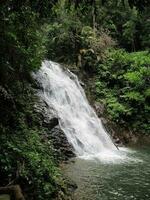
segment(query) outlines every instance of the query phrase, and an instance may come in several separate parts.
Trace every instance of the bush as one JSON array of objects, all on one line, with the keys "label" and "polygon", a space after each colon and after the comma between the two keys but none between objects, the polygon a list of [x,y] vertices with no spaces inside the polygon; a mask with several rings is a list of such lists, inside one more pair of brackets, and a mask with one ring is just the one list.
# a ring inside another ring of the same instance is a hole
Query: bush
[{"label": "bush", "polygon": [[[42,122],[40,120],[39,116],[34,111],[34,105],[37,100],[29,83],[25,82],[24,85],[24,93],[22,93],[22,88],[18,82],[18,88],[15,83],[16,92],[13,94],[13,98],[4,92],[5,96],[0,94],[0,99],[2,103],[0,106],[1,113],[0,134],[0,177],[1,175],[0,183],[3,187],[9,184],[19,184],[21,187],[26,198],[29,199],[39,199],[37,200],[51,199],[57,196],[60,191],[65,191],[65,184],[61,174],[57,166],[56,160],[57,158],[53,156],[53,146],[51,142],[48,138],[46,132],[47,130],[41,126]],[[14,106],[12,103],[14,100]]]},{"label": "bush", "polygon": [[1,185],[8,184],[20,184],[26,196],[28,194],[27,198],[32,199],[47,199],[51,197],[58,189],[57,180],[59,176],[58,170],[54,164],[54,161],[52,156],[50,147],[45,143],[41,139],[39,135],[40,134],[38,130],[24,130],[15,134],[14,133],[10,135],[6,135],[1,134],[0,137],[1,145],[0,150],[1,154],[0,155],[1,177]]},{"label": "bush", "polygon": [[150,79],[149,80],[150,74],[150,54],[147,52],[126,53],[125,51],[121,50],[113,50],[108,53],[108,59],[102,63],[97,65],[97,69],[98,75],[95,83],[96,87],[96,99],[102,98],[106,106],[107,112],[112,119],[112,120],[117,121],[120,123],[126,123],[135,129],[139,131],[145,132],[149,133],[150,131],[149,121],[150,107],[149,101]]}]

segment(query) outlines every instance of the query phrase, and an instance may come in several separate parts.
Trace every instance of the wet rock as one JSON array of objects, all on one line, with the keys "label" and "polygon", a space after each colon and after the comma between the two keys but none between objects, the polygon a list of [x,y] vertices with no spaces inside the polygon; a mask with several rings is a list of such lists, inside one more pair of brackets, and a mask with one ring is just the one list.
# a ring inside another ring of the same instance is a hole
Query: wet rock
[{"label": "wet rock", "polygon": [[58,123],[58,118],[55,117],[49,120],[45,119],[43,121],[43,126],[49,128],[50,129],[58,125],[59,121]]},{"label": "wet rock", "polygon": [[139,137],[134,131],[134,133],[128,128],[115,123],[105,118],[101,118],[103,125],[108,133],[110,134],[114,142],[117,146],[121,146],[129,144],[136,144],[138,141],[138,137]]},{"label": "wet rock", "polygon": [[105,112],[105,107],[102,103],[98,102],[94,102],[96,103],[93,103],[93,106],[96,112],[96,113],[101,119],[103,126],[107,132],[108,132],[111,137],[113,141],[116,146],[121,146],[129,144],[136,144],[139,140],[139,136],[136,132],[132,131],[127,127],[123,124],[121,125],[114,122],[108,118]]},{"label": "wet rock", "polygon": [[48,106],[47,103],[45,101],[39,100],[38,105],[37,103],[34,107],[35,111],[38,116],[39,120],[39,123],[44,127],[51,129],[56,126],[58,125],[58,118],[54,110],[52,109],[54,108],[49,108],[49,104]]},{"label": "wet rock", "polygon": [[98,117],[102,117],[104,113],[105,109],[104,105],[103,104],[99,102],[95,102],[94,107],[96,112],[98,116]]},{"label": "wet rock", "polygon": [[66,161],[71,158],[75,156],[73,147],[72,146],[68,141],[66,136],[62,129],[61,129],[59,125],[59,121],[55,111],[45,102],[43,100],[39,100],[38,104],[36,105],[35,106],[35,111],[38,117],[40,125],[45,128],[47,128],[43,132],[42,138],[45,142],[49,142],[50,141],[53,146],[54,156],[58,161]]},{"label": "wet rock", "polygon": [[117,136],[113,137],[114,144],[118,147],[122,147],[123,145],[122,141],[117,137],[115,137]]},{"label": "wet rock", "polygon": [[68,159],[73,157],[75,156],[73,147],[72,146],[68,141],[66,136],[62,130],[61,129],[59,125],[56,126],[52,129],[49,131],[49,137],[53,144],[54,148],[57,151],[55,151],[60,160],[68,160]]},{"label": "wet rock", "polygon": [[81,81],[79,81],[80,85],[83,87],[85,87],[85,84]]}]

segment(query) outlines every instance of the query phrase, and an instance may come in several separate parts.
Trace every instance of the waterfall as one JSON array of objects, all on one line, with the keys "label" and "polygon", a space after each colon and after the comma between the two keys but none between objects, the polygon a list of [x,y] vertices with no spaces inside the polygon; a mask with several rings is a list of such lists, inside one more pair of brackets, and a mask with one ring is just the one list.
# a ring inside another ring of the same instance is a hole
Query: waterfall
[{"label": "waterfall", "polygon": [[69,71],[63,69],[59,64],[49,61],[44,61],[41,68],[35,75],[35,77],[42,86],[43,90],[40,90],[39,95],[49,106],[49,107],[54,109],[58,115],[60,127],[65,133],[68,140],[74,148],[76,155],[79,156],[97,155],[98,153],[109,151],[109,152],[116,151],[116,148],[112,141],[110,137],[103,127],[101,120],[99,119],[93,109],[89,104],[83,89],[80,85],[77,76]]}]

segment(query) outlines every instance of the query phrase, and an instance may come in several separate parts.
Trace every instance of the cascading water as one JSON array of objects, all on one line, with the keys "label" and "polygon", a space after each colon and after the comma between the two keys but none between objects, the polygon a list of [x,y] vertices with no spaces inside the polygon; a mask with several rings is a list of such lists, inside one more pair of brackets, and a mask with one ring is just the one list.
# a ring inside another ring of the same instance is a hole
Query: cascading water
[{"label": "cascading water", "polygon": [[97,116],[92,108],[89,104],[85,95],[84,91],[80,85],[76,75],[68,71],[63,70],[59,64],[49,61],[44,61],[41,68],[38,73],[35,74],[35,77],[39,82],[42,86],[43,90],[39,92],[40,97],[51,107],[55,110],[58,116],[59,120],[60,126],[66,135],[67,138],[74,148],[77,156],[94,156],[102,153],[103,152],[108,152],[104,154],[104,156],[109,155],[108,151],[111,152],[117,152],[116,148],[111,139],[103,127],[101,121]]}]

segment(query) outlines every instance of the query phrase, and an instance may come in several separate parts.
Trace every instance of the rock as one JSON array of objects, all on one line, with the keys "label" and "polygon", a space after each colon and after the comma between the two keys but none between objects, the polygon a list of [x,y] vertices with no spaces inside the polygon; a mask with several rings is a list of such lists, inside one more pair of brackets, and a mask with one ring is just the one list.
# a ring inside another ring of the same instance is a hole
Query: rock
[{"label": "rock", "polygon": [[38,116],[40,124],[44,127],[51,129],[56,126],[57,126],[59,122],[58,123],[58,118],[54,110],[52,109],[54,108],[49,109],[49,105],[47,105],[47,103],[41,100],[39,100],[38,104],[35,105],[34,108],[35,111]]},{"label": "rock", "polygon": [[103,104],[99,102],[95,102],[94,107],[96,112],[98,116],[98,117],[102,117],[104,114],[105,108]]},{"label": "rock", "polygon": [[54,148],[54,149],[58,150],[56,151],[55,151],[57,155],[60,159],[61,160],[69,160],[67,159],[71,158],[75,156],[74,150],[72,146],[68,141],[66,136],[62,130],[61,129],[59,125],[56,126],[52,129],[50,130],[48,134],[51,141],[52,141]]},{"label": "rock", "polygon": [[123,145],[122,141],[117,137],[115,137],[114,139],[113,137],[114,143],[117,147],[122,147]]},{"label": "rock", "polygon": [[59,123],[58,117],[56,113],[53,108],[50,108],[48,104],[42,100],[39,100],[38,104],[36,104],[34,108],[39,120],[38,120],[41,126],[42,126],[47,129],[44,131],[43,132],[42,139],[46,142],[52,141],[50,142],[52,143],[55,156],[56,157],[58,161],[65,161],[75,156],[73,147],[72,146],[68,141],[66,136],[62,129],[60,128]]},{"label": "rock", "polygon": [[81,81],[79,81],[80,85],[83,87],[86,85]]},{"label": "rock", "polygon": [[101,118],[103,124],[107,132],[111,135],[114,142],[117,146],[122,146],[128,144],[136,144],[138,142],[138,138],[139,136],[135,133],[132,132],[129,128],[125,127],[124,127],[109,120],[105,118]]},{"label": "rock", "polygon": [[48,128],[51,129],[56,126],[57,126],[59,122],[58,123],[58,118],[54,117],[54,118],[48,120],[46,119],[43,120],[43,126]]}]

